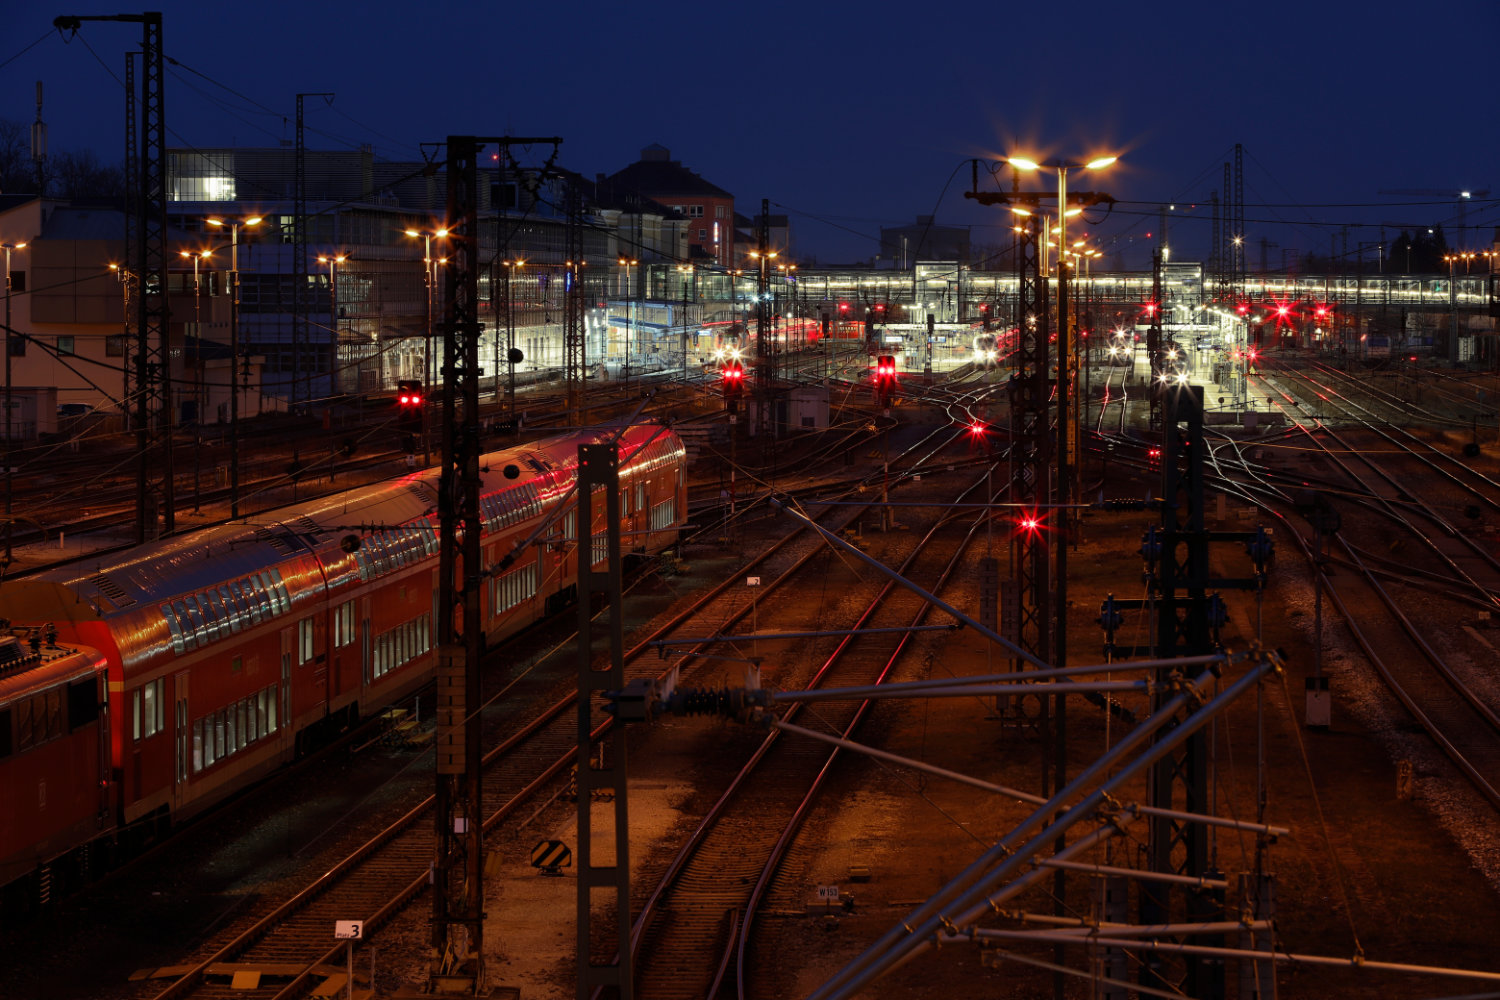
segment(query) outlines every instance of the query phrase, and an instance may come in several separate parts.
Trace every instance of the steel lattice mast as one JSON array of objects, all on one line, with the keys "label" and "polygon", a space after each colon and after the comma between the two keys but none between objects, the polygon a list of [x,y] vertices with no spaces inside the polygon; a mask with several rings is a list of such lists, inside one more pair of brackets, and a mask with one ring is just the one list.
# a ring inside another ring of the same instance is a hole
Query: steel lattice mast
[{"label": "steel lattice mast", "polygon": [[[172,437],[173,426],[166,262],[167,214],[165,164],[164,60],[162,46],[162,16],[159,11],[140,14],[61,16],[53,21],[59,30],[77,32],[83,21],[118,21],[143,25],[138,193],[133,192],[140,224],[131,235],[135,238],[137,295],[136,426],[137,444],[137,542],[155,535],[155,509],[159,507],[165,532],[175,531]],[[127,146],[131,141],[135,125],[127,98]],[[159,452],[158,476],[151,475],[151,452]]]}]

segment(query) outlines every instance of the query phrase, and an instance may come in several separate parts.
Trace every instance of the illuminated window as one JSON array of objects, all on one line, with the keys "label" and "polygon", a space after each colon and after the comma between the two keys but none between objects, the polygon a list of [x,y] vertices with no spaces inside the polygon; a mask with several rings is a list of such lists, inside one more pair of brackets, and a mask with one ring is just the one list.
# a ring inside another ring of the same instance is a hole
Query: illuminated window
[{"label": "illuminated window", "polygon": [[299,656],[298,661],[299,665],[305,664],[313,658],[314,652],[314,620],[311,616],[298,621],[298,644]]},{"label": "illuminated window", "polygon": [[336,648],[340,648],[354,642],[354,601],[346,601],[336,609],[334,616],[334,643]]}]

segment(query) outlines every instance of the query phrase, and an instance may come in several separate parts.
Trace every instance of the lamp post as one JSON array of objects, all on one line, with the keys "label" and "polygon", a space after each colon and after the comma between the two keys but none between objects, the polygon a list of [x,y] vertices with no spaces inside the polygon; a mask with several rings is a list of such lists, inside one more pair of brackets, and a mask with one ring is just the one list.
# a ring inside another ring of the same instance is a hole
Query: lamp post
[{"label": "lamp post", "polygon": [[336,283],[337,266],[349,259],[347,254],[332,254],[317,256],[317,262],[328,266],[329,276],[329,293],[330,313],[329,328],[330,346],[328,371],[330,379],[329,396],[336,395],[338,382],[337,369],[338,323]]},{"label": "lamp post", "polygon": [[682,373],[682,377],[685,381],[688,376],[688,337],[689,317],[688,313],[689,291],[688,275],[691,271],[694,293],[694,299],[696,299],[697,269],[693,264],[678,265],[677,269],[682,276],[681,280],[682,298],[682,310],[679,339]]},{"label": "lamp post", "polygon": [[[1076,383],[1077,353],[1076,331],[1068,321],[1067,280],[1067,257],[1062,251],[1068,248],[1066,233],[1066,221],[1070,213],[1067,201],[1067,179],[1069,171],[1075,169],[1101,170],[1117,162],[1116,156],[1104,156],[1082,163],[1072,163],[1056,160],[1044,165],[1056,171],[1058,180],[1058,207],[1057,244],[1059,248],[1057,280],[1058,298],[1058,366],[1057,389],[1060,441],[1058,451],[1058,465],[1059,503],[1066,504],[1071,501],[1076,470],[1071,467],[1078,456],[1077,404],[1070,396]],[[1007,160],[1014,168],[1025,171],[1040,170],[1045,166],[1027,158],[1011,157]]]},{"label": "lamp post", "polygon": [[178,255],[192,260],[194,277],[194,329],[193,352],[194,388],[193,392],[195,436],[194,463],[194,514],[201,513],[201,472],[203,389],[201,342],[200,262],[211,255],[211,250],[194,252],[183,250]]},{"label": "lamp post", "polygon": [[422,413],[422,443],[425,463],[431,465],[428,411],[429,389],[433,384],[432,355],[434,300],[437,261],[432,256],[431,243],[434,238],[446,239],[450,231],[444,226],[430,231],[409,228],[404,231],[406,236],[424,240],[424,276],[426,292],[426,323],[424,339]]},{"label": "lamp post", "polygon": [[[1069,322],[1067,293],[1066,220],[1068,216],[1067,176],[1070,169],[1100,170],[1114,163],[1117,157],[1107,156],[1077,164],[1056,160],[1045,165],[1056,170],[1058,180],[1057,271],[1058,356],[1056,386],[1058,422],[1058,437],[1055,499],[1061,525],[1076,524],[1070,505],[1079,490],[1075,478],[1081,464],[1079,452],[1078,408],[1076,399],[1077,355],[1076,331]],[[1055,565],[1053,662],[1059,666],[1067,664],[1067,536],[1059,535],[1053,547]],[[1067,728],[1064,696],[1056,696],[1053,703],[1053,733],[1052,770],[1056,788],[1064,787],[1066,779]],[[1025,158],[1011,157],[1007,160],[1015,169],[1026,171],[1040,170],[1042,165]],[[1060,909],[1063,901],[1063,883],[1060,877],[1054,887]]]},{"label": "lamp post", "polygon": [[8,567],[12,560],[12,532],[13,475],[11,451],[12,445],[12,351],[13,340],[11,307],[12,285],[11,267],[12,251],[24,249],[27,245],[24,241],[13,244],[0,243],[5,255],[5,350],[4,375],[5,379],[4,396],[5,417],[4,422],[5,499],[4,566]]},{"label": "lamp post", "polygon": [[239,433],[240,357],[239,326],[240,285],[238,263],[238,231],[240,226],[253,227],[259,225],[264,219],[256,216],[239,221],[225,221],[215,218],[206,219],[208,224],[219,228],[228,227],[231,231],[231,282],[232,288],[230,329],[231,339],[230,406],[230,469],[231,519],[239,518]]},{"label": "lamp post", "polygon": [[506,311],[506,349],[507,383],[506,393],[507,409],[507,420],[515,420],[515,385],[514,381],[516,357],[513,290],[511,278],[519,276],[520,270],[526,263],[525,259],[504,260],[506,279],[505,295]]},{"label": "lamp post", "polygon": [[626,331],[624,341],[624,380],[627,395],[629,391],[632,347],[632,338],[634,331],[634,319],[632,313],[632,298],[631,269],[639,264],[639,260],[623,257],[618,258],[618,264],[624,267],[624,294],[626,301]]}]

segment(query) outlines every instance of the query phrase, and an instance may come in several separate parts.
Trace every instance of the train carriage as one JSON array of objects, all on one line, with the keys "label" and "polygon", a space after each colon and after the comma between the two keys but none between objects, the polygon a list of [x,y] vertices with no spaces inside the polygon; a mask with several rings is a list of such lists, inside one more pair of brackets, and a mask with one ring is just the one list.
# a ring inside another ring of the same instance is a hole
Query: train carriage
[{"label": "train carriage", "polygon": [[39,629],[0,631],[0,802],[0,887],[9,887],[13,896],[23,886],[27,895],[47,895],[65,890],[74,879],[87,874],[88,846],[104,842],[113,829],[109,719],[106,711],[107,660],[95,649],[58,644]]},{"label": "train carriage", "polygon": [[[432,469],[286,508],[249,522],[220,525],[103,557],[84,569],[62,568],[0,583],[0,616],[31,624],[51,623],[65,640],[95,646],[109,666],[109,764],[121,834],[142,839],[215,803],[298,754],[326,732],[384,708],[432,679],[438,619],[438,470]],[[610,440],[603,432],[570,435],[481,457],[481,545],[487,561],[481,614],[486,641],[493,644],[575,598],[578,544],[572,495],[579,444]],[[679,437],[663,427],[637,425],[620,432],[621,535],[626,552],[652,554],[674,545],[686,511],[685,452]],[[600,503],[589,531],[591,558],[602,560],[606,517]]]}]

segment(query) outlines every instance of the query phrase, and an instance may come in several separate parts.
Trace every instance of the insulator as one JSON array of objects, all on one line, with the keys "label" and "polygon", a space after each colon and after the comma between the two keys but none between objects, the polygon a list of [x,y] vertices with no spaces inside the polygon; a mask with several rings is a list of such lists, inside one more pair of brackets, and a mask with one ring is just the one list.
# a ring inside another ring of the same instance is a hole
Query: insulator
[{"label": "insulator", "polygon": [[1245,543],[1246,551],[1259,573],[1264,573],[1269,565],[1274,554],[1274,542],[1264,527],[1258,527],[1255,538]]},{"label": "insulator", "polygon": [[1153,525],[1146,530],[1139,552],[1149,565],[1153,565],[1160,559],[1162,551],[1162,543],[1159,526]]}]

